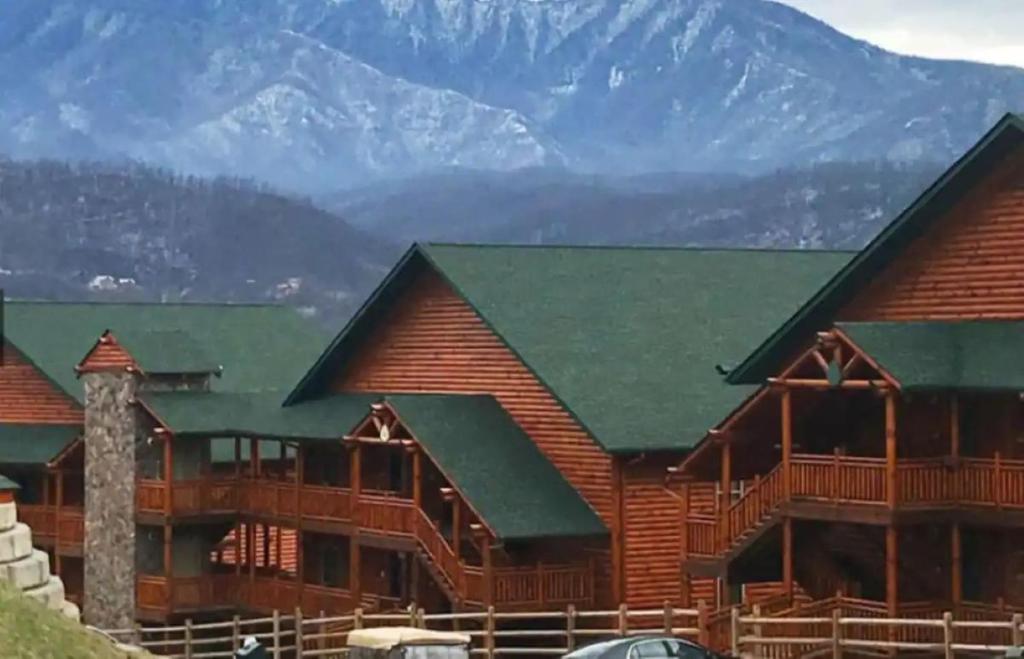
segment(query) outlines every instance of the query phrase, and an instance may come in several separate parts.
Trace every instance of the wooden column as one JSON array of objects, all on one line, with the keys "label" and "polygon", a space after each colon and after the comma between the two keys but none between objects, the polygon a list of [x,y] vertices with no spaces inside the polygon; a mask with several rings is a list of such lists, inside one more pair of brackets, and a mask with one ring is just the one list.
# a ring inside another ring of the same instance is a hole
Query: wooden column
[{"label": "wooden column", "polygon": [[163,438],[164,460],[164,514],[169,517],[172,513],[172,494],[173,472],[173,448],[172,435],[166,433]]},{"label": "wooden column", "polygon": [[896,617],[898,606],[898,543],[897,528],[891,524],[886,527],[886,604],[889,617]]},{"label": "wooden column", "polygon": [[680,562],[680,585],[681,589],[680,600],[682,607],[687,608],[691,607],[690,596],[690,578],[685,566],[688,556],[688,537],[689,515],[689,485],[684,483],[682,486],[681,503],[680,501],[681,513]]},{"label": "wooden column", "polygon": [[731,503],[731,484],[732,480],[731,467],[731,444],[724,437],[720,437],[722,442],[721,453],[721,476],[719,510],[720,538],[722,549],[728,548],[731,539],[730,534],[728,513]]},{"label": "wooden column", "polygon": [[962,600],[962,557],[961,534],[961,528],[959,523],[955,522],[951,526],[951,601],[955,604],[959,604]]},{"label": "wooden column", "polygon": [[358,533],[350,538],[349,565],[349,584],[355,608],[361,606],[362,597],[361,578],[361,552],[359,542]]},{"label": "wooden column", "polygon": [[788,599],[792,602],[794,594],[793,559],[793,543],[792,518],[786,516],[783,520],[783,577],[784,591]]},{"label": "wooden column", "polygon": [[56,575],[60,577],[62,573],[61,544],[61,519],[64,494],[63,492],[64,473],[62,468],[58,468],[56,474],[56,488],[55,497],[56,501],[55,524],[54,557]]},{"label": "wooden column", "polygon": [[452,538],[453,548],[456,558],[460,558],[461,554],[461,501],[459,497],[455,496],[452,500]]},{"label": "wooden column", "polygon": [[250,464],[252,477],[255,479],[259,477],[261,473],[259,442],[258,439],[252,438],[250,441]]},{"label": "wooden column", "polygon": [[296,576],[297,580],[300,606],[301,607],[304,579],[304,549],[302,525],[302,500],[301,493],[304,480],[305,459],[303,447],[299,444],[296,448],[296,499],[295,503],[296,545]]},{"label": "wooden column", "polygon": [[421,451],[415,448],[412,453],[413,473],[413,499],[416,509],[422,509],[422,464]]},{"label": "wooden column", "polygon": [[[490,539],[489,535],[482,525],[475,524],[470,528],[478,541],[482,558],[484,583],[484,606],[493,606],[493,598],[494,580]],[[538,589],[542,587],[542,584],[538,584]]]},{"label": "wooden column", "polygon": [[950,456],[955,459],[960,457],[960,400],[958,394],[954,393],[951,395],[950,408]]},{"label": "wooden column", "polygon": [[256,534],[255,532],[256,524],[250,520],[246,525],[246,534],[247,540],[246,544],[247,554],[247,558],[249,565],[249,573],[250,587],[255,588],[256,546]]},{"label": "wooden column", "polygon": [[240,518],[236,518],[234,527],[235,531],[235,539],[236,543],[235,552],[235,573],[236,577],[240,577],[241,573],[241,568],[243,560],[242,551],[243,542],[242,537],[242,527]]},{"label": "wooden column", "polygon": [[885,425],[887,502],[890,509],[895,508],[897,503],[898,486],[897,477],[896,401],[895,393],[889,390],[885,396]]},{"label": "wooden column", "polygon": [[792,452],[792,409],[791,390],[787,388],[782,391],[781,406],[781,432],[784,500],[788,501],[791,497],[792,489],[792,472],[791,468]]},{"label": "wooden column", "polygon": [[163,528],[163,550],[164,574],[167,585],[167,594],[168,600],[166,604],[169,611],[173,609],[174,596],[173,565],[173,528],[169,521],[165,520]]},{"label": "wooden column", "polygon": [[236,481],[240,480],[241,474],[241,440],[237,435],[234,439],[234,473]]}]

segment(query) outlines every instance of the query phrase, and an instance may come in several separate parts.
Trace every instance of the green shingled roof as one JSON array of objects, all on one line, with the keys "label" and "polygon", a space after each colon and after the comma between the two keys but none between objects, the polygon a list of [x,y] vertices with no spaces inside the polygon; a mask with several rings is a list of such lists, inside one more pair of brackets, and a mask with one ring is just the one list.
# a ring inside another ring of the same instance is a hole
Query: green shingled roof
[{"label": "green shingled roof", "polygon": [[185,330],[176,330],[127,328],[114,333],[115,338],[145,372],[151,374],[166,374],[177,373],[190,374],[213,373],[220,371],[220,364],[204,349],[203,342]]},{"label": "green shingled roof", "polygon": [[237,435],[281,439],[308,439],[339,440],[356,426],[367,413],[370,403],[380,399],[378,394],[339,394],[286,407],[281,406],[282,396],[279,392],[245,393],[191,392],[161,392],[141,394],[140,401],[163,423],[178,436],[229,437]]},{"label": "green shingled roof", "polygon": [[1014,357],[1024,353],[1024,322],[995,321],[931,322],[869,322],[837,324],[838,329],[894,377],[905,391],[928,389],[982,390],[1001,390],[1024,391],[1024,375]]},{"label": "green shingled roof", "polygon": [[377,320],[419,270],[432,266],[441,273],[609,452],[683,449],[693,445],[750,393],[747,388],[726,386],[715,366],[738,362],[852,256],[846,252],[701,249],[475,246],[427,244],[413,247],[295,390],[288,401],[325,391],[330,376],[351,359]]},{"label": "green shingled roof", "polygon": [[792,358],[815,333],[829,326],[843,307],[877,275],[935,222],[943,218],[948,210],[970,193],[1008,155],[1024,147],[1024,117],[1008,113],[973,147],[916,200],[887,226],[843,268],[808,298],[798,311],[765,336],[764,340],[728,375],[728,381],[737,384],[759,384],[779,372],[786,360]]},{"label": "green shingled roof", "polygon": [[429,456],[452,481],[458,490],[498,537],[507,540],[547,537],[590,536],[607,534],[607,529],[595,513],[498,403],[491,396],[429,395],[390,395],[386,399]]},{"label": "green shingled roof", "polygon": [[[5,310],[6,337],[66,393],[81,402],[84,391],[73,369],[107,329],[120,339],[122,335],[137,338],[152,332],[185,332],[197,341],[195,352],[187,354],[187,361],[194,363],[199,352],[225,368],[221,377],[213,380],[215,391],[236,392],[287,390],[299,378],[325,342],[325,338],[316,326],[302,318],[291,308],[265,305],[60,303],[8,301]],[[148,359],[162,360],[156,353],[159,343],[151,336],[142,350]]]},{"label": "green shingled roof", "polygon": [[72,425],[22,424],[0,423],[0,464],[45,464],[51,461],[70,443],[81,435],[81,427]]}]

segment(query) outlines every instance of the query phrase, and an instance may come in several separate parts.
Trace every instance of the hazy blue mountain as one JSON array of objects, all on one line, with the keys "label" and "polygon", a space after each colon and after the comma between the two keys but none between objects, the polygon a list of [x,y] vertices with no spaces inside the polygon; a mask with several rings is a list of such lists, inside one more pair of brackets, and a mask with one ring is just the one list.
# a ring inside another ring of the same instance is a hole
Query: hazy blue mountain
[{"label": "hazy blue mountain", "polygon": [[552,166],[597,173],[635,173],[653,171],[765,171],[773,167],[833,160],[950,161],[1008,109],[1024,109],[1024,69],[898,56],[848,37],[791,8],[764,0],[99,0],[5,0],[0,17],[0,151],[16,157],[133,157],[188,171],[252,176],[295,189],[322,191],[382,177],[405,176],[444,167],[502,170]]}]

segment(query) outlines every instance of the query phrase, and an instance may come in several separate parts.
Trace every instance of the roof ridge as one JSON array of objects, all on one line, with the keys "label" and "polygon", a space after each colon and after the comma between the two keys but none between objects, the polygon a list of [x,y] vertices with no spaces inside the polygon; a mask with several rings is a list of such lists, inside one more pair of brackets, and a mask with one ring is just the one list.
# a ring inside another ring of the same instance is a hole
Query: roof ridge
[{"label": "roof ridge", "polygon": [[683,252],[723,252],[754,253],[855,254],[861,251],[856,249],[837,249],[782,247],[737,246],[658,245],[592,245],[568,244],[488,243],[426,241],[418,244],[427,248],[436,247],[453,248],[486,249],[571,250],[590,251],[660,251]]},{"label": "roof ridge", "polygon": [[234,302],[230,301],[212,302],[203,301],[187,302],[125,301],[71,300],[50,300],[34,298],[7,298],[4,304],[70,306],[127,306],[150,307],[169,307],[173,306],[186,307],[210,307],[214,308],[235,307],[269,308],[292,309],[289,305],[271,302]]}]

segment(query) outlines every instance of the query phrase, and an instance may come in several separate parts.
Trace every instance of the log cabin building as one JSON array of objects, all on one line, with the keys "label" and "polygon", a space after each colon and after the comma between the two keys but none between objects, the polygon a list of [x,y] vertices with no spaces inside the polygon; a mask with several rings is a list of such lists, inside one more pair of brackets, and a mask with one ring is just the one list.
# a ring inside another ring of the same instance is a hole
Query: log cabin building
[{"label": "log cabin building", "polygon": [[9,304],[5,359],[0,371],[0,466],[23,486],[22,505],[65,580],[80,591],[89,623],[122,629],[134,619],[166,621],[301,607],[309,613],[395,609],[414,601],[432,611],[482,608],[527,612],[554,608],[774,601],[822,600],[838,593],[894,611],[944,602],[1016,600],[1017,519],[1024,507],[1024,467],[1017,473],[1021,380],[1011,361],[1024,322],[1024,123],[1010,115],[861,253],[781,250],[414,245],[331,342],[288,310],[260,306]]}]

